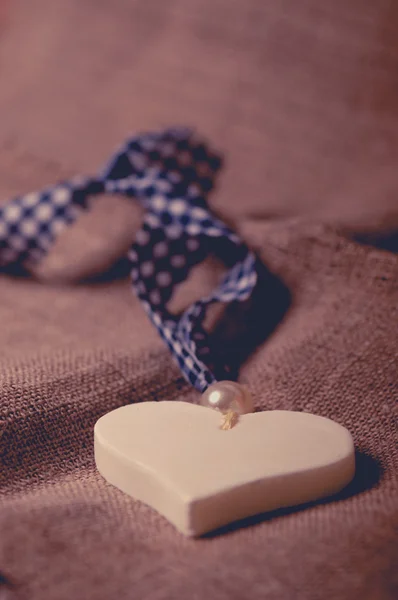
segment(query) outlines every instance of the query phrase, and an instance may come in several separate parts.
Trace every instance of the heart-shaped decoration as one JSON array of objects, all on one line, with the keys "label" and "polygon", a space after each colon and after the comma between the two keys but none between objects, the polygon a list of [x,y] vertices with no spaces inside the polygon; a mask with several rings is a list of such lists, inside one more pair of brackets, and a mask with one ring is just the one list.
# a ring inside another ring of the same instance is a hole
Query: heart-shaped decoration
[{"label": "heart-shaped decoration", "polygon": [[170,521],[185,535],[200,535],[233,521],[262,512],[303,503],[333,494],[350,482],[355,472],[354,446],[350,433],[343,427],[328,419],[306,413],[286,411],[273,411],[242,415],[232,429],[225,431],[220,428],[220,413],[212,409],[183,402],[147,402],[124,406],[105,415],[98,420],[94,430],[95,458],[98,470],[107,481],[131,496],[151,506]]}]

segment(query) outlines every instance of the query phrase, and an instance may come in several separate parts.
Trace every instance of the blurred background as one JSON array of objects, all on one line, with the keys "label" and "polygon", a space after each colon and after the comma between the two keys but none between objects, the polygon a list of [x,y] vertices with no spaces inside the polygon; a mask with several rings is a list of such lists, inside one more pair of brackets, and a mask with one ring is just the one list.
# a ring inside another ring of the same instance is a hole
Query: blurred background
[{"label": "blurred background", "polygon": [[279,0],[10,0],[2,5],[0,48],[0,195],[2,200],[73,174],[96,172],[114,149],[131,133],[176,124],[193,125],[226,154],[226,167],[211,204],[239,228],[241,221],[276,218],[320,220],[369,237],[392,234],[398,226],[397,176],[398,146],[398,5],[394,0],[336,0],[332,2]]}]

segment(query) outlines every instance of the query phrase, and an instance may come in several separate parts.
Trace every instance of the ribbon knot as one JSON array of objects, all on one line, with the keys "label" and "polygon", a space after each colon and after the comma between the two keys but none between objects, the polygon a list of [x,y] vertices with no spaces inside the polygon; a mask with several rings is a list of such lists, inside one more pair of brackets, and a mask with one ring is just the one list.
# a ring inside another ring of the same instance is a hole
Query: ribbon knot
[{"label": "ribbon knot", "polygon": [[[258,259],[231,229],[210,211],[206,199],[221,165],[221,158],[187,128],[174,128],[160,132],[143,134],[131,139],[116,153],[97,177],[77,178],[12,200],[0,207],[0,268],[14,263],[27,264],[40,260],[50,248],[59,233],[74,222],[82,211],[88,208],[91,197],[105,193],[122,194],[140,202],[146,210],[142,225],[128,254],[133,287],[145,310],[177,362],[185,378],[201,392],[217,379],[211,368],[216,368],[218,377],[228,378],[229,364],[224,364],[212,353],[209,337],[203,326],[204,315],[209,305],[216,302],[240,302],[250,297],[257,283]],[[166,307],[176,285],[185,280],[191,268],[203,260],[210,253],[220,257],[229,268],[221,283],[210,295],[195,302],[180,315],[172,315]]]}]

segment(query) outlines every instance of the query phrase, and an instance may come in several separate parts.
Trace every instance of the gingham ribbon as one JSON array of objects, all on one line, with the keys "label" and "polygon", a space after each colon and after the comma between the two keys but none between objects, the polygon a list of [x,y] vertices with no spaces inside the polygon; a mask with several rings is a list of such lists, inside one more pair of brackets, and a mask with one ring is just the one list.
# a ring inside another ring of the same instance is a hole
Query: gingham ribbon
[{"label": "gingham ribbon", "polygon": [[[249,299],[256,285],[258,261],[256,257],[229,227],[210,212],[205,199],[213,185],[215,176],[221,165],[221,160],[187,128],[176,128],[156,133],[145,133],[129,140],[113,157],[98,177],[80,178],[58,184],[45,190],[18,197],[0,207],[0,268],[16,263],[27,264],[41,260],[58,234],[78,217],[80,212],[88,207],[88,201],[92,196],[105,193],[122,194],[138,200],[146,209],[142,225],[128,254],[133,287],[145,310],[177,362],[184,376],[201,393],[217,379],[229,379],[230,366],[212,352],[209,335],[202,326],[207,307],[214,302],[229,303]],[[181,315],[173,315],[166,308],[175,286],[184,280],[193,266],[203,260],[209,253],[220,256],[229,269],[221,283],[211,294],[188,307]]]}]

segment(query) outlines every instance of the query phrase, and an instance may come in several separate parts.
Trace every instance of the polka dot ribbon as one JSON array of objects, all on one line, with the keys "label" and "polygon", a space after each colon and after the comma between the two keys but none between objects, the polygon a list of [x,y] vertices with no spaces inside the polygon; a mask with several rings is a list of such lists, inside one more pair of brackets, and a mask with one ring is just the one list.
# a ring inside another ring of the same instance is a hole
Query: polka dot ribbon
[{"label": "polka dot ribbon", "polygon": [[[143,223],[128,254],[133,287],[146,312],[176,360],[185,378],[201,393],[217,379],[230,379],[230,367],[211,347],[211,339],[203,325],[206,309],[214,302],[228,303],[241,302],[250,297],[257,283],[258,259],[230,228],[211,213],[206,202],[206,196],[213,186],[215,176],[221,165],[220,157],[214,153],[189,129],[174,128],[155,133],[146,133],[130,139],[113,157],[97,177],[78,178],[14,199],[0,207],[0,268],[15,264],[28,265],[40,260],[50,248],[57,235],[77,219],[81,211],[87,209],[90,198],[103,193],[121,194],[139,201],[145,209]],[[185,280],[191,268],[203,260],[209,254],[214,254],[223,260],[228,269],[219,286],[209,295],[195,302],[179,315],[171,314],[167,309],[167,304],[176,285]]]}]

